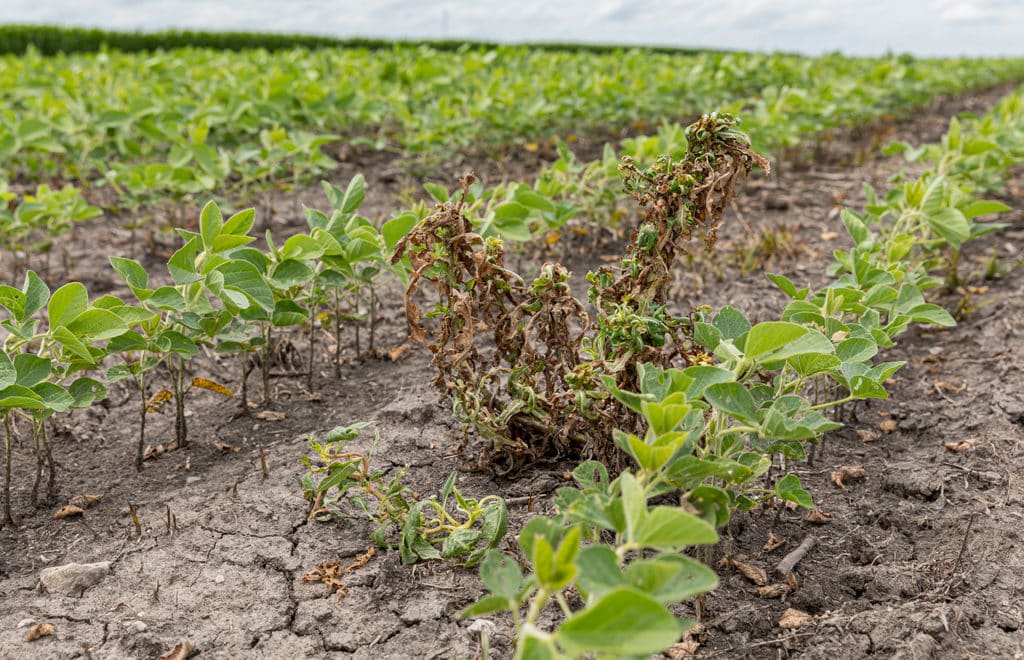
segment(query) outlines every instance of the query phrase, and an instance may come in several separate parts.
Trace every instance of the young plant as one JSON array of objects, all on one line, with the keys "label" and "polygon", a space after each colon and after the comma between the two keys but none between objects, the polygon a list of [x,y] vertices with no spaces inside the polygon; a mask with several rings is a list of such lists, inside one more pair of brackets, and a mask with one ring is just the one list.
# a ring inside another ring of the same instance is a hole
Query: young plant
[{"label": "young plant", "polygon": [[[463,496],[455,485],[456,473],[449,475],[438,496],[422,500],[400,482],[404,474],[401,470],[389,481],[385,481],[383,472],[369,470],[372,454],[346,451],[344,445],[373,423],[362,422],[331,430],[321,441],[309,438],[319,464],[304,455],[302,462],[308,470],[301,480],[305,497],[312,502],[310,518],[325,521],[342,516],[336,504],[343,499],[356,506],[378,525],[371,538],[381,547],[398,547],[404,564],[433,559],[459,559],[465,567],[478,563],[487,551],[497,546],[507,531],[508,515],[504,500],[497,496],[487,496],[479,500]],[[387,539],[397,536],[397,544]]]},{"label": "young plant", "polygon": [[187,360],[196,354],[202,344],[214,344],[226,333],[237,316],[255,308],[266,315],[274,308],[273,295],[262,274],[253,263],[236,255],[238,251],[254,239],[248,235],[255,218],[253,209],[243,211],[225,220],[216,204],[210,202],[202,209],[199,233],[179,230],[186,242],[169,260],[168,267],[173,285],[150,288],[150,277],[142,265],[132,260],[113,257],[110,263],[129,285],[146,315],[133,321],[134,329],[115,339],[109,350],[123,355],[126,364],[113,366],[106,374],[109,381],[132,378],[138,391],[140,404],[140,434],[136,465],[141,467],[145,443],[145,416],[150,407],[146,389],[146,373],[162,364],[169,371],[176,414],[175,445],[183,448],[188,442],[184,398],[193,387],[208,389],[228,396],[232,394],[226,387],[208,379],[187,377]]}]

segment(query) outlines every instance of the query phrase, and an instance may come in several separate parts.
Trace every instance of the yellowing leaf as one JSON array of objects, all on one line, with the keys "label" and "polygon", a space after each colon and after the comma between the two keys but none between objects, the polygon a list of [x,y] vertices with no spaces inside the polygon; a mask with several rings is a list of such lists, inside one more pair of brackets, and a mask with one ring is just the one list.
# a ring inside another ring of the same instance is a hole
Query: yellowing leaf
[{"label": "yellowing leaf", "polygon": [[536,143],[528,143],[524,145],[525,151],[532,153],[539,151],[539,145]]},{"label": "yellowing leaf", "polygon": [[147,402],[147,413],[162,413],[163,405],[172,399],[173,393],[165,387],[162,387],[151,396]]},{"label": "yellowing leaf", "polygon": [[214,381],[200,377],[195,377],[192,381],[192,386],[197,387],[218,393],[229,398],[234,397],[234,393],[229,389],[223,385]]}]

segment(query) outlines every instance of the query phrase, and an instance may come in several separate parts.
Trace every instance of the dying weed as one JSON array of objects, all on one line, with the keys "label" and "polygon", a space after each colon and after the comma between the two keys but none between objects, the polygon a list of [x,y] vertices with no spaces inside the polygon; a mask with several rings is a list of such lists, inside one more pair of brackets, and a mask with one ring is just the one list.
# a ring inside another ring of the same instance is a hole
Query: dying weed
[{"label": "dying weed", "polygon": [[[462,194],[440,205],[396,244],[393,263],[408,255],[412,269],[404,302],[412,340],[428,346],[439,374],[434,385],[452,400],[456,416],[491,442],[481,458],[494,469],[505,472],[524,462],[544,456],[584,453],[610,459],[615,453],[610,429],[638,427],[637,416],[610,397],[608,386],[636,391],[638,363],[651,363],[661,366],[699,364],[708,358],[690,339],[690,316],[676,317],[669,309],[668,289],[673,280],[672,269],[696,234],[708,250],[713,247],[737,177],[756,166],[767,172],[769,161],[750,150],[748,137],[733,128],[737,121],[727,115],[710,114],[687,129],[688,151],[680,161],[663,156],[645,170],[626,157],[620,167],[628,191],[643,210],[641,223],[619,265],[588,273],[589,300],[597,312],[593,322],[584,304],[569,291],[569,271],[560,264],[546,263],[530,285],[504,265],[504,244],[498,239],[479,236],[462,210],[474,177],[471,173],[462,180]],[[428,282],[437,296],[432,309],[425,313],[416,301]]]}]

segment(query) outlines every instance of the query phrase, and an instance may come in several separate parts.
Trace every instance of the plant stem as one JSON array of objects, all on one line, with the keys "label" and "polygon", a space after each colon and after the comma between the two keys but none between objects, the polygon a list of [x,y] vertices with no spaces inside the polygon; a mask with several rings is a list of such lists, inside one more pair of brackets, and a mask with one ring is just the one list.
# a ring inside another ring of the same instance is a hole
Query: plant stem
[{"label": "plant stem", "polygon": [[309,333],[309,354],[308,358],[307,389],[312,390],[315,360],[316,330],[316,318],[317,306],[315,302],[311,306],[310,312]]},{"label": "plant stem", "polygon": [[12,442],[11,413],[8,411],[3,417],[5,436],[5,474],[2,506],[3,524],[14,526],[15,523],[11,511],[11,501],[10,497],[12,462]]},{"label": "plant stem", "polygon": [[136,381],[140,395],[140,427],[136,458],[135,462],[137,471],[141,471],[143,467],[145,439],[146,418],[148,410],[144,374],[140,373]]},{"label": "plant stem", "polygon": [[36,462],[35,477],[31,494],[31,502],[34,507],[38,505],[38,491],[42,476],[43,458],[42,449],[40,443],[40,429],[41,421],[33,417],[32,421],[33,439],[34,448],[36,456]]},{"label": "plant stem", "polygon": [[248,374],[248,350],[243,349],[240,353],[241,362],[240,366],[241,372],[241,378],[240,393],[242,409],[242,414],[249,415],[247,386]]},{"label": "plant stem", "polygon": [[261,362],[261,370],[263,390],[263,400],[262,404],[264,408],[269,407],[271,402],[270,385],[271,355],[272,355],[271,342],[271,327],[269,323],[264,323],[264,337],[265,343],[263,349],[263,358]]},{"label": "plant stem", "polygon": [[341,338],[340,298],[340,292],[335,288],[334,295],[334,332],[335,346],[334,365],[335,377],[340,379],[341,375],[341,364],[340,360],[341,346],[340,340]]}]

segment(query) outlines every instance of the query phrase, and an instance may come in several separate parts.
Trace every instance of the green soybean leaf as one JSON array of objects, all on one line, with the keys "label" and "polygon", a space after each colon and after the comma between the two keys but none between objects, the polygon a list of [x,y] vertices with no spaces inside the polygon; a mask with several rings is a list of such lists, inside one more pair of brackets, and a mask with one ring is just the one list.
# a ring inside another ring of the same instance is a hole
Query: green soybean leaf
[{"label": "green soybean leaf", "polygon": [[572,657],[590,653],[635,657],[653,654],[675,643],[686,627],[663,605],[650,596],[632,587],[619,587],[606,593],[592,605],[575,614],[563,623],[556,633],[556,642]]},{"label": "green soybean leaf", "polygon": [[781,499],[792,502],[804,508],[813,508],[813,501],[810,495],[806,490],[802,488],[799,480],[795,475],[789,474],[777,482],[774,489],[776,495]]},{"label": "green soybean leaf", "polygon": [[943,308],[937,305],[928,303],[924,303],[916,306],[906,312],[912,321],[919,323],[927,323],[939,325],[943,327],[952,327],[956,325],[955,319]]},{"label": "green soybean leaf", "polygon": [[[19,354],[14,357],[13,363],[17,376],[15,383],[20,386],[31,387],[47,379],[51,374],[52,365],[50,359],[41,357],[31,354]],[[14,383],[5,383],[2,375],[0,375],[0,389]],[[3,370],[3,362],[0,358],[0,374]]]},{"label": "green soybean leaf", "polygon": [[223,217],[218,206],[213,201],[209,201],[203,208],[200,215],[200,233],[204,250],[212,251],[215,239],[220,231],[223,224]]},{"label": "green soybean leaf", "polygon": [[872,340],[864,338],[849,338],[840,342],[835,349],[836,357],[843,362],[864,362],[869,360],[877,354],[878,350],[877,344]]},{"label": "green soybean leaf", "polygon": [[751,329],[751,325],[748,319],[740,312],[731,306],[727,306],[722,308],[712,321],[712,325],[719,330],[724,338],[735,340]]},{"label": "green soybean leaf", "polygon": [[134,260],[111,256],[109,261],[114,269],[126,282],[134,290],[143,290],[147,289],[149,276],[143,266]]},{"label": "green soybean leaf", "polygon": [[712,384],[707,387],[704,393],[705,400],[715,408],[750,426],[758,426],[757,407],[753,398],[750,393],[742,384],[734,382]]},{"label": "green soybean leaf", "polygon": [[59,326],[65,326],[76,318],[88,308],[88,294],[84,285],[79,282],[71,282],[61,287],[53,293],[48,306],[48,316],[50,327],[55,329]]},{"label": "green soybean leaf", "polygon": [[581,589],[589,595],[598,597],[615,588],[626,585],[621,570],[618,565],[618,559],[614,549],[609,546],[601,544],[595,544],[581,550],[576,560],[579,570],[577,578],[577,582]]},{"label": "green soybean leaf", "polygon": [[757,358],[768,355],[805,335],[809,332],[807,328],[794,323],[778,321],[760,323],[752,327],[749,332],[743,348],[745,355],[749,358]]},{"label": "green soybean leaf", "polygon": [[112,338],[128,330],[128,326],[121,317],[105,309],[91,308],[78,315],[65,327],[79,337],[89,341],[100,341]]},{"label": "green soybean leaf", "polygon": [[645,517],[637,532],[636,542],[643,547],[666,551],[678,551],[691,545],[711,544],[717,542],[718,537],[713,527],[703,520],[680,509],[666,506],[653,507]]},{"label": "green soybean leaf", "polygon": [[708,386],[720,383],[729,382],[735,380],[735,375],[729,370],[718,367],[700,365],[685,369],[683,373],[693,379],[686,390],[686,395],[687,399],[695,401],[702,397]]},{"label": "green soybean leaf", "polygon": [[651,559],[642,559],[631,562],[624,571],[624,578],[632,585],[664,605],[670,605],[713,590],[718,586],[718,578],[715,572],[700,562],[692,558],[680,555],[665,555]]},{"label": "green soybean leaf", "polygon": [[17,369],[6,352],[0,350],[0,390],[4,389],[13,385],[17,382],[18,378]]}]

